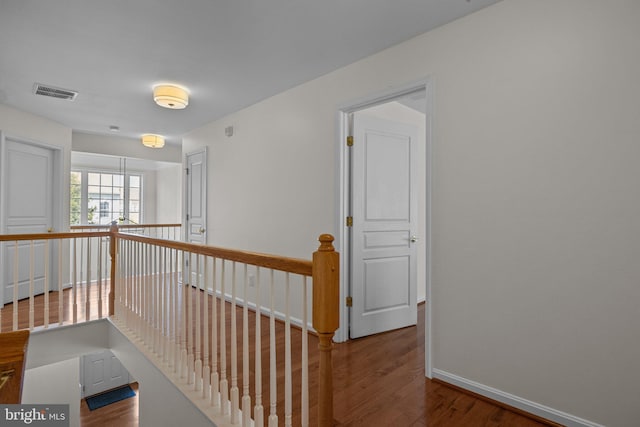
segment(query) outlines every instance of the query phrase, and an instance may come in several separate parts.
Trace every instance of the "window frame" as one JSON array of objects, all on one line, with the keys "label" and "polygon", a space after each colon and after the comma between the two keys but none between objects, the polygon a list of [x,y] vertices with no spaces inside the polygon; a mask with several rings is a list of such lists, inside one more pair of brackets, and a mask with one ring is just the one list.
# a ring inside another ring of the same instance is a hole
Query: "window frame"
[{"label": "window frame", "polygon": [[[130,177],[139,177],[139,197],[138,201],[139,205],[139,223],[144,223],[144,199],[145,175],[143,171],[125,171],[114,169],[86,167],[72,167],[70,173],[81,173],[80,190],[80,222],[76,224],[71,223],[71,217],[72,213],[71,206],[71,186],[73,185],[70,179],[69,188],[70,194],[69,203],[70,207],[69,216],[70,225],[102,225],[99,222],[95,224],[90,224],[87,219],[89,203],[88,186],[89,188],[88,177],[89,173],[119,175],[123,176],[124,195],[123,198],[124,208],[123,215],[126,221],[130,222]],[[98,220],[100,217],[100,208],[98,211]]]}]

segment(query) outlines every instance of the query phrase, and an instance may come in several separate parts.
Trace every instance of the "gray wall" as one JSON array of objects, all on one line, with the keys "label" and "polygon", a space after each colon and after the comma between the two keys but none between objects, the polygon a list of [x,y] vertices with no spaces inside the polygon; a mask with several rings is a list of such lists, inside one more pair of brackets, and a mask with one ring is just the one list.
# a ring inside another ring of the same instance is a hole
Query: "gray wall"
[{"label": "gray wall", "polygon": [[[341,105],[427,77],[433,82],[432,237],[433,367],[442,375],[452,375],[579,418],[613,426],[627,426],[636,423],[640,389],[638,314],[640,266],[640,200],[638,196],[640,145],[640,54],[640,1],[618,0],[507,0],[266,100],[184,136],[184,152],[209,146],[209,243],[306,257],[314,250],[317,234],[340,231],[338,212],[337,111]],[[234,138],[224,137],[224,126],[235,126]]]}]

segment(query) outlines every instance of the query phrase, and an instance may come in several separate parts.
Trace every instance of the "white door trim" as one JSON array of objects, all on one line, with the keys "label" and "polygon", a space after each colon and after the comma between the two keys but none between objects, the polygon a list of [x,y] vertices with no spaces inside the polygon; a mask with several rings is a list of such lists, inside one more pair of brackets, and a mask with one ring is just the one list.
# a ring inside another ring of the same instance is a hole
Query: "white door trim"
[{"label": "white door trim", "polygon": [[[63,218],[65,212],[63,203],[65,191],[63,171],[64,169],[64,151],[62,147],[25,138],[14,136],[6,133],[0,130],[0,183],[4,183],[7,178],[6,161],[6,142],[9,140],[17,143],[29,145],[51,150],[53,155],[53,191],[52,198],[53,202],[52,211],[52,225],[55,232],[62,232],[64,223]],[[7,204],[6,198],[7,196],[0,185],[0,233],[3,233],[6,228],[6,215],[5,208]],[[4,271],[4,252],[2,246],[0,246],[0,271]],[[2,307],[4,299],[4,285],[0,290],[0,307]],[[52,277],[57,277],[57,263],[54,263]]]},{"label": "white door trim", "polygon": [[202,152],[204,159],[203,179],[205,184],[205,190],[203,193],[203,198],[202,202],[205,213],[204,217],[205,229],[203,238],[205,245],[207,241],[208,227],[208,216],[207,193],[206,189],[208,185],[208,175],[207,171],[208,167],[208,161],[207,148],[206,146],[188,153],[185,153],[183,159],[183,171],[182,175],[183,179],[183,189],[182,193],[183,198],[182,203],[183,208],[182,217],[182,228],[183,232],[182,239],[184,241],[188,241],[189,233],[188,226],[189,228],[189,220],[186,219],[186,216],[189,211],[188,205],[190,196],[189,191],[188,180],[185,172],[188,167],[188,157]]},{"label": "white door trim", "polygon": [[349,290],[350,261],[347,257],[349,245],[349,229],[346,225],[346,218],[349,214],[349,205],[350,195],[348,190],[350,181],[349,154],[346,142],[349,130],[349,114],[358,110],[380,104],[410,93],[420,90],[426,91],[426,156],[424,160],[426,168],[426,224],[425,235],[420,236],[426,247],[426,285],[425,294],[426,298],[425,323],[425,374],[428,378],[432,378],[432,300],[431,283],[432,261],[431,257],[432,249],[431,228],[432,160],[433,82],[429,77],[401,86],[395,87],[361,98],[350,101],[338,106],[337,117],[337,138],[338,188],[336,192],[338,209],[336,221],[337,229],[335,246],[343,254],[340,258],[340,328],[336,331],[335,342],[342,342],[347,341],[349,336],[348,332],[349,310],[345,303]]}]

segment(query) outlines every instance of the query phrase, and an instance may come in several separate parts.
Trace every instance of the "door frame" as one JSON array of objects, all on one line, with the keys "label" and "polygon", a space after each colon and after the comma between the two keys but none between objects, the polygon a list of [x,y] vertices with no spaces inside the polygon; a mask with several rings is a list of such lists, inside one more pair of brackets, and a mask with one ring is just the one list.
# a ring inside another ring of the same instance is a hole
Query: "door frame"
[{"label": "door frame", "polygon": [[188,153],[185,153],[183,159],[183,169],[182,173],[183,179],[183,199],[182,203],[183,209],[182,215],[183,229],[182,241],[187,241],[189,234],[189,221],[186,216],[189,212],[190,193],[189,192],[190,189],[186,171],[188,167],[188,157],[202,152],[204,158],[203,181],[204,185],[203,198],[202,202],[205,214],[204,216],[205,228],[203,239],[205,244],[207,243],[208,229],[208,211],[207,198],[208,176],[208,151],[206,146],[205,146]]},{"label": "door frame", "polygon": [[[95,395],[132,383],[132,379],[131,375],[126,368],[110,349],[106,349],[99,352],[94,352],[80,356],[79,358],[80,362],[80,375],[81,395],[82,399]],[[90,357],[98,355],[103,355],[105,360],[109,358],[108,362],[104,366],[104,373],[112,372],[112,365],[114,358],[120,364],[123,381],[114,387],[110,387],[95,393],[89,394],[87,388],[87,374],[90,369],[89,368]]]},{"label": "door frame", "polygon": [[345,142],[350,130],[350,113],[391,101],[404,95],[421,90],[426,92],[426,125],[425,146],[426,158],[418,160],[426,169],[425,197],[426,203],[425,212],[420,214],[426,216],[424,234],[418,237],[425,242],[426,258],[425,321],[425,374],[427,378],[432,378],[432,309],[433,305],[431,287],[432,261],[431,203],[432,187],[432,136],[433,114],[433,84],[431,78],[427,77],[404,85],[394,87],[339,105],[337,113],[337,147],[338,177],[337,182],[338,188],[336,193],[338,198],[336,202],[338,206],[336,222],[337,226],[336,247],[344,255],[340,257],[340,326],[335,335],[335,342],[343,342],[349,340],[349,308],[345,305],[346,298],[349,294],[351,270],[350,247],[350,228],[346,224],[346,218],[350,213],[350,194],[351,170],[349,150]]},{"label": "door frame", "polygon": [[[4,233],[7,223],[6,214],[5,210],[7,205],[6,194],[3,188],[7,178],[6,161],[7,140],[22,144],[30,145],[52,151],[53,157],[52,164],[53,168],[52,221],[52,226],[56,232],[63,231],[63,217],[64,207],[63,202],[65,193],[63,172],[64,164],[64,151],[62,147],[26,138],[14,136],[6,133],[0,130],[0,233]],[[4,249],[4,245],[0,245],[0,271],[4,271],[4,262],[5,256]],[[0,288],[0,307],[4,306],[4,293],[5,289],[4,284]],[[57,263],[52,263],[52,267],[51,277],[58,277]],[[49,256],[54,256],[53,251]]]}]

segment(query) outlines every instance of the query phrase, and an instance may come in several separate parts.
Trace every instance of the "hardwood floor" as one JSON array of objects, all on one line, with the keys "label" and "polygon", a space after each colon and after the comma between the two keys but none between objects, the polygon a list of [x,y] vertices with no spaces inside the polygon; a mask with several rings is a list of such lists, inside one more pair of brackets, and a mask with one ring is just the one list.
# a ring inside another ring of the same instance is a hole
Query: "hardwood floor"
[{"label": "hardwood floor", "polygon": [[[62,320],[65,325],[73,322],[73,313],[76,312],[77,322],[83,322],[86,318],[94,320],[99,318],[98,301],[98,288],[95,284],[87,288],[83,285],[77,285],[74,304],[74,294],[71,287],[62,291]],[[14,310],[12,302],[0,309],[0,332],[10,331],[13,327]],[[33,298],[34,327],[44,326],[45,322],[44,310],[45,302],[44,295],[39,295]],[[29,328],[29,309],[30,302],[28,298],[18,301],[18,329],[24,329]],[[49,295],[49,324],[57,323],[59,318],[59,291],[51,291]],[[101,313],[103,318],[108,315],[108,281],[103,282],[101,299],[102,307]]]},{"label": "hardwood floor", "polygon": [[[500,427],[528,427],[554,425],[537,421],[436,381],[424,378],[424,305],[419,307],[419,325],[338,344],[334,347],[334,426],[361,426]],[[81,426],[137,426],[137,396],[91,412],[83,401],[81,411]],[[309,345],[310,411],[311,425],[315,425],[317,372],[317,337],[310,336]],[[263,340],[262,350],[264,361],[268,361],[268,318],[261,319]],[[268,362],[263,362],[264,373],[263,402],[266,416],[269,406],[268,381]],[[10,303],[2,311],[2,331],[10,329],[12,308]],[[28,318],[29,300],[19,302],[20,319]],[[299,348],[300,332],[292,333],[293,349]],[[299,407],[300,391],[294,384],[294,408]],[[284,341],[283,325],[277,323],[277,341]],[[299,368],[298,356],[294,355],[294,371]],[[283,355],[278,354],[279,369],[284,363]],[[63,298],[70,300],[72,295],[65,291]],[[240,374],[238,381],[242,392],[242,378]],[[250,322],[254,322],[255,316],[251,312]],[[241,334],[239,334],[239,351],[241,351]],[[285,406],[279,398],[278,408]],[[299,420],[295,419],[293,425],[300,425]],[[67,300],[65,307],[73,305]],[[284,418],[279,414],[280,425]],[[281,381],[277,386],[283,390]],[[253,342],[253,330],[250,334]]]},{"label": "hardwood floor", "polygon": [[487,427],[508,426],[529,427],[546,425],[468,394],[461,392],[442,383],[424,378],[424,304],[419,309],[419,325],[359,339],[336,345],[334,353],[334,404],[335,426],[412,426],[447,427],[452,426]]},{"label": "hardwood floor", "polygon": [[85,400],[81,400],[80,413],[80,425],[83,427],[138,427],[138,401],[138,383],[132,383],[131,387],[136,392],[136,396],[116,402],[98,409],[91,411],[88,406]]}]

